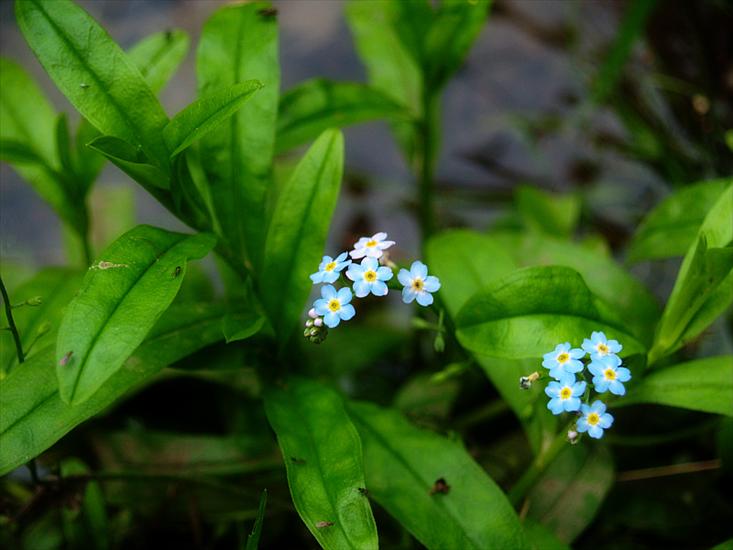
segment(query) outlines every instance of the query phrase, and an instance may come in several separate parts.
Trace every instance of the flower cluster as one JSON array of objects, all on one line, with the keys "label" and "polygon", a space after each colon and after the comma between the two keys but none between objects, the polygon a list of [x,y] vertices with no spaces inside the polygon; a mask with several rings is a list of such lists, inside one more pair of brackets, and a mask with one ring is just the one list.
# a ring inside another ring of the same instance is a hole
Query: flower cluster
[{"label": "flower cluster", "polygon": [[[353,297],[364,298],[371,294],[375,296],[386,296],[389,291],[388,282],[393,279],[395,264],[389,260],[387,250],[394,245],[394,241],[387,240],[387,233],[379,232],[370,237],[361,237],[350,252],[344,252],[335,257],[324,256],[316,272],[309,276],[314,284],[325,284],[321,288],[321,297],[314,302],[307,321],[304,336],[314,343],[320,343],[326,338],[327,328],[335,328],[343,321],[347,321],[354,317],[356,311],[351,302]],[[400,269],[397,278],[402,287],[402,298],[404,303],[416,302],[423,307],[433,304],[433,294],[441,287],[438,277],[428,275],[428,267],[420,261],[414,261],[409,269]],[[344,275],[347,286],[338,289],[332,284],[339,281]]]},{"label": "flower cluster", "polygon": [[[629,369],[621,366],[622,362],[617,354],[623,349],[617,340],[608,340],[603,332],[593,332],[590,338],[584,339],[581,348],[573,348],[568,342],[557,345],[554,350],[543,355],[542,366],[549,370],[549,374],[553,379],[544,390],[550,399],[546,407],[554,414],[558,415],[564,412],[570,412],[578,415],[576,427],[568,432],[569,437],[573,442],[577,441],[578,433],[588,433],[590,437],[597,439],[601,438],[605,430],[611,427],[614,420],[613,416],[606,412],[606,405],[600,400],[590,401],[591,391],[601,394],[608,392],[621,397],[626,393],[624,383],[632,379]],[[520,387],[527,387],[540,376],[536,373],[520,380]],[[586,367],[592,379],[587,382],[585,374]],[[587,355],[589,359],[587,366],[583,361]]]}]

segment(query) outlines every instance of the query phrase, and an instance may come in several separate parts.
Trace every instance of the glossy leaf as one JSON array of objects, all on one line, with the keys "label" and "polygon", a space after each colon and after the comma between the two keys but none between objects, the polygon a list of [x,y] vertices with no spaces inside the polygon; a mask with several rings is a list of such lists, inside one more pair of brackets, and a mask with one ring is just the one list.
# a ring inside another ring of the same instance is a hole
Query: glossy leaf
[{"label": "glossy leaf", "polygon": [[337,130],[328,130],[321,135],[302,158],[280,195],[271,219],[266,243],[264,263],[260,280],[262,299],[271,321],[283,343],[291,336],[304,309],[306,300],[312,288],[312,282],[308,276],[316,268],[322,256],[332,215],[335,209],[340,187],[343,168],[344,142],[341,132]]},{"label": "glossy leaf", "polygon": [[629,247],[628,254],[629,261],[652,260],[684,255],[695,240],[699,229],[708,213],[730,182],[729,178],[709,181],[685,187],[670,195],[661,202],[647,215],[639,226]]},{"label": "glossy leaf", "polygon": [[345,410],[340,395],[315,382],[300,378],[290,378],[282,389],[271,389],[265,393],[265,407],[269,421],[276,433],[286,466],[288,482],[295,507],[304,523],[324,549],[366,549],[378,547],[377,533],[369,502],[359,489],[365,487],[361,442],[358,434]]},{"label": "glossy leaf", "polygon": [[141,40],[128,50],[127,54],[129,59],[138,69],[152,91],[158,93],[165,87],[185,57],[189,46],[189,37],[184,31],[176,29],[153,34]]},{"label": "glossy leaf", "polygon": [[102,412],[124,395],[139,387],[167,365],[221,339],[221,322],[224,310],[219,303],[173,305],[160,319],[145,341],[115,374],[88,400],[77,406],[68,405],[61,398],[54,366],[56,362],[54,346],[48,346],[25,362],[22,369],[14,369],[9,376],[0,382],[0,392],[3,398],[3,413],[0,418],[0,476],[8,472],[37,456],[82,422]]},{"label": "glossy leaf", "polygon": [[85,276],[79,293],[69,305],[59,329],[57,344],[57,372],[61,397],[66,403],[81,404],[101,388],[140,344],[158,319],[171,303],[179,290],[188,260],[201,258],[209,252],[215,242],[211,236],[203,234],[189,235],[174,233],[149,226],[138,226],[122,236],[106,249]]},{"label": "glossy leaf", "polygon": [[567,341],[578,344],[593,331],[604,331],[608,337],[616,339],[623,343],[625,355],[646,350],[644,346],[627,333],[615,318],[609,314],[609,306],[603,303],[591,293],[580,275],[574,270],[564,267],[536,267],[519,270],[475,294],[462,308],[456,317],[457,337],[463,346],[476,353],[511,359],[538,358],[552,349],[558,344]]},{"label": "glossy leaf", "polygon": [[[398,412],[366,403],[349,403],[348,410],[361,436],[364,448],[364,459],[368,493],[427,548],[527,548],[518,518],[502,491],[476,463],[459,443],[413,426]],[[449,488],[441,492],[434,487],[441,478]]]},{"label": "glossy leaf", "polygon": [[168,189],[170,185],[169,176],[158,167],[152,164],[142,151],[120,139],[112,136],[100,136],[87,145],[92,149],[100,153],[154,195],[162,190]]},{"label": "glossy leaf", "polygon": [[226,129],[208,134],[201,142],[201,163],[210,187],[211,197],[221,228],[221,233],[235,256],[250,263],[252,267],[259,268],[267,230],[266,208],[275,139],[280,80],[277,37],[277,18],[267,12],[268,4],[262,1],[222,7],[215,12],[204,26],[197,52],[197,73],[200,97],[250,79],[257,79],[264,86],[237,113],[228,120]]},{"label": "glossy leaf", "polygon": [[617,402],[615,406],[624,406],[637,403],[652,403],[729,416],[733,416],[733,356],[719,356],[700,359],[654,370],[646,375],[639,384],[633,387],[624,398]]},{"label": "glossy leaf", "polygon": [[135,66],[101,26],[82,9],[70,0],[18,0],[16,4],[16,18],[26,40],[47,72],[62,92],[83,116],[102,132],[141,147],[153,162],[165,171],[168,167],[167,151],[163,139],[162,132],[168,120],[162,107]]},{"label": "glossy leaf", "polygon": [[614,469],[611,455],[605,447],[596,444],[588,445],[566,446],[548,468],[527,496],[528,506],[527,517],[539,522],[552,531],[560,541],[568,544],[575,540],[594,519],[614,480]]},{"label": "glossy leaf", "polygon": [[[46,268],[12,292],[11,298],[12,304],[20,304],[30,299],[41,297],[41,304],[36,306],[22,306],[13,310],[13,316],[20,335],[24,351],[27,358],[55,341],[56,334],[65,309],[80,287],[83,273],[67,268]],[[18,366],[15,349],[12,343],[11,334],[3,330],[0,334],[0,372],[5,373]]]},{"label": "glossy leaf", "polygon": [[221,124],[227,119],[236,113],[251,96],[263,86],[259,81],[249,80],[201,97],[184,109],[173,118],[164,129],[164,137],[172,158]]},{"label": "glossy leaf", "polygon": [[313,79],[300,84],[287,92],[280,98],[277,132],[276,152],[282,152],[315,139],[324,130],[334,127],[342,127],[378,119],[396,119],[405,118],[403,107],[378,90],[363,84],[352,82],[336,82],[324,79]]}]

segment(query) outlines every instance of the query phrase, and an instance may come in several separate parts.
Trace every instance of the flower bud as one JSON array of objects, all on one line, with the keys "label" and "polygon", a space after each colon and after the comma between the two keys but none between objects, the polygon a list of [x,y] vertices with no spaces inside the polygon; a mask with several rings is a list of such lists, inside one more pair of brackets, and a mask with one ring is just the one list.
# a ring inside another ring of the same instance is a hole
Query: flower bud
[{"label": "flower bud", "polygon": [[318,317],[318,316],[314,308],[311,308],[308,313],[308,316],[312,319],[314,319]]},{"label": "flower bud", "polygon": [[313,322],[314,326],[318,327],[322,327],[323,325],[323,319],[319,317],[318,317],[313,320]]}]

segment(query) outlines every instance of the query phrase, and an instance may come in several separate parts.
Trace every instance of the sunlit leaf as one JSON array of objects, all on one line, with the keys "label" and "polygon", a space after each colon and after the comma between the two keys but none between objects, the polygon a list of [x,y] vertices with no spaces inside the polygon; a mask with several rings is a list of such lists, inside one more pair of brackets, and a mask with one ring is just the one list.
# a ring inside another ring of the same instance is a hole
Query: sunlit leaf
[{"label": "sunlit leaf", "polygon": [[140,72],[153,92],[158,93],[164,88],[183,60],[188,50],[189,38],[185,32],[179,29],[174,29],[155,33],[137,42],[127,53],[128,57]]}]

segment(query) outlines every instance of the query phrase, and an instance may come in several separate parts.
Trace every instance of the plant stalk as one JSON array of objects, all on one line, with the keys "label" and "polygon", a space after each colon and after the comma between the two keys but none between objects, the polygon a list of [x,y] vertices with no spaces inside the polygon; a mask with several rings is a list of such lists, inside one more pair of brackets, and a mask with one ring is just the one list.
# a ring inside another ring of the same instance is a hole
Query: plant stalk
[{"label": "plant stalk", "polygon": [[12,333],[16,349],[16,351],[19,363],[23,363],[25,359],[19,333],[16,326],[12,313],[12,308],[7,291],[1,277],[0,278],[0,291],[2,294],[6,315],[10,331]]},{"label": "plant stalk", "polygon": [[434,127],[436,103],[436,97],[423,85],[423,111],[420,123],[420,134],[419,139],[420,149],[419,163],[417,167],[418,177],[419,218],[423,248],[428,239],[435,231],[434,169],[436,161],[437,149],[435,145],[435,136],[438,129]]}]

